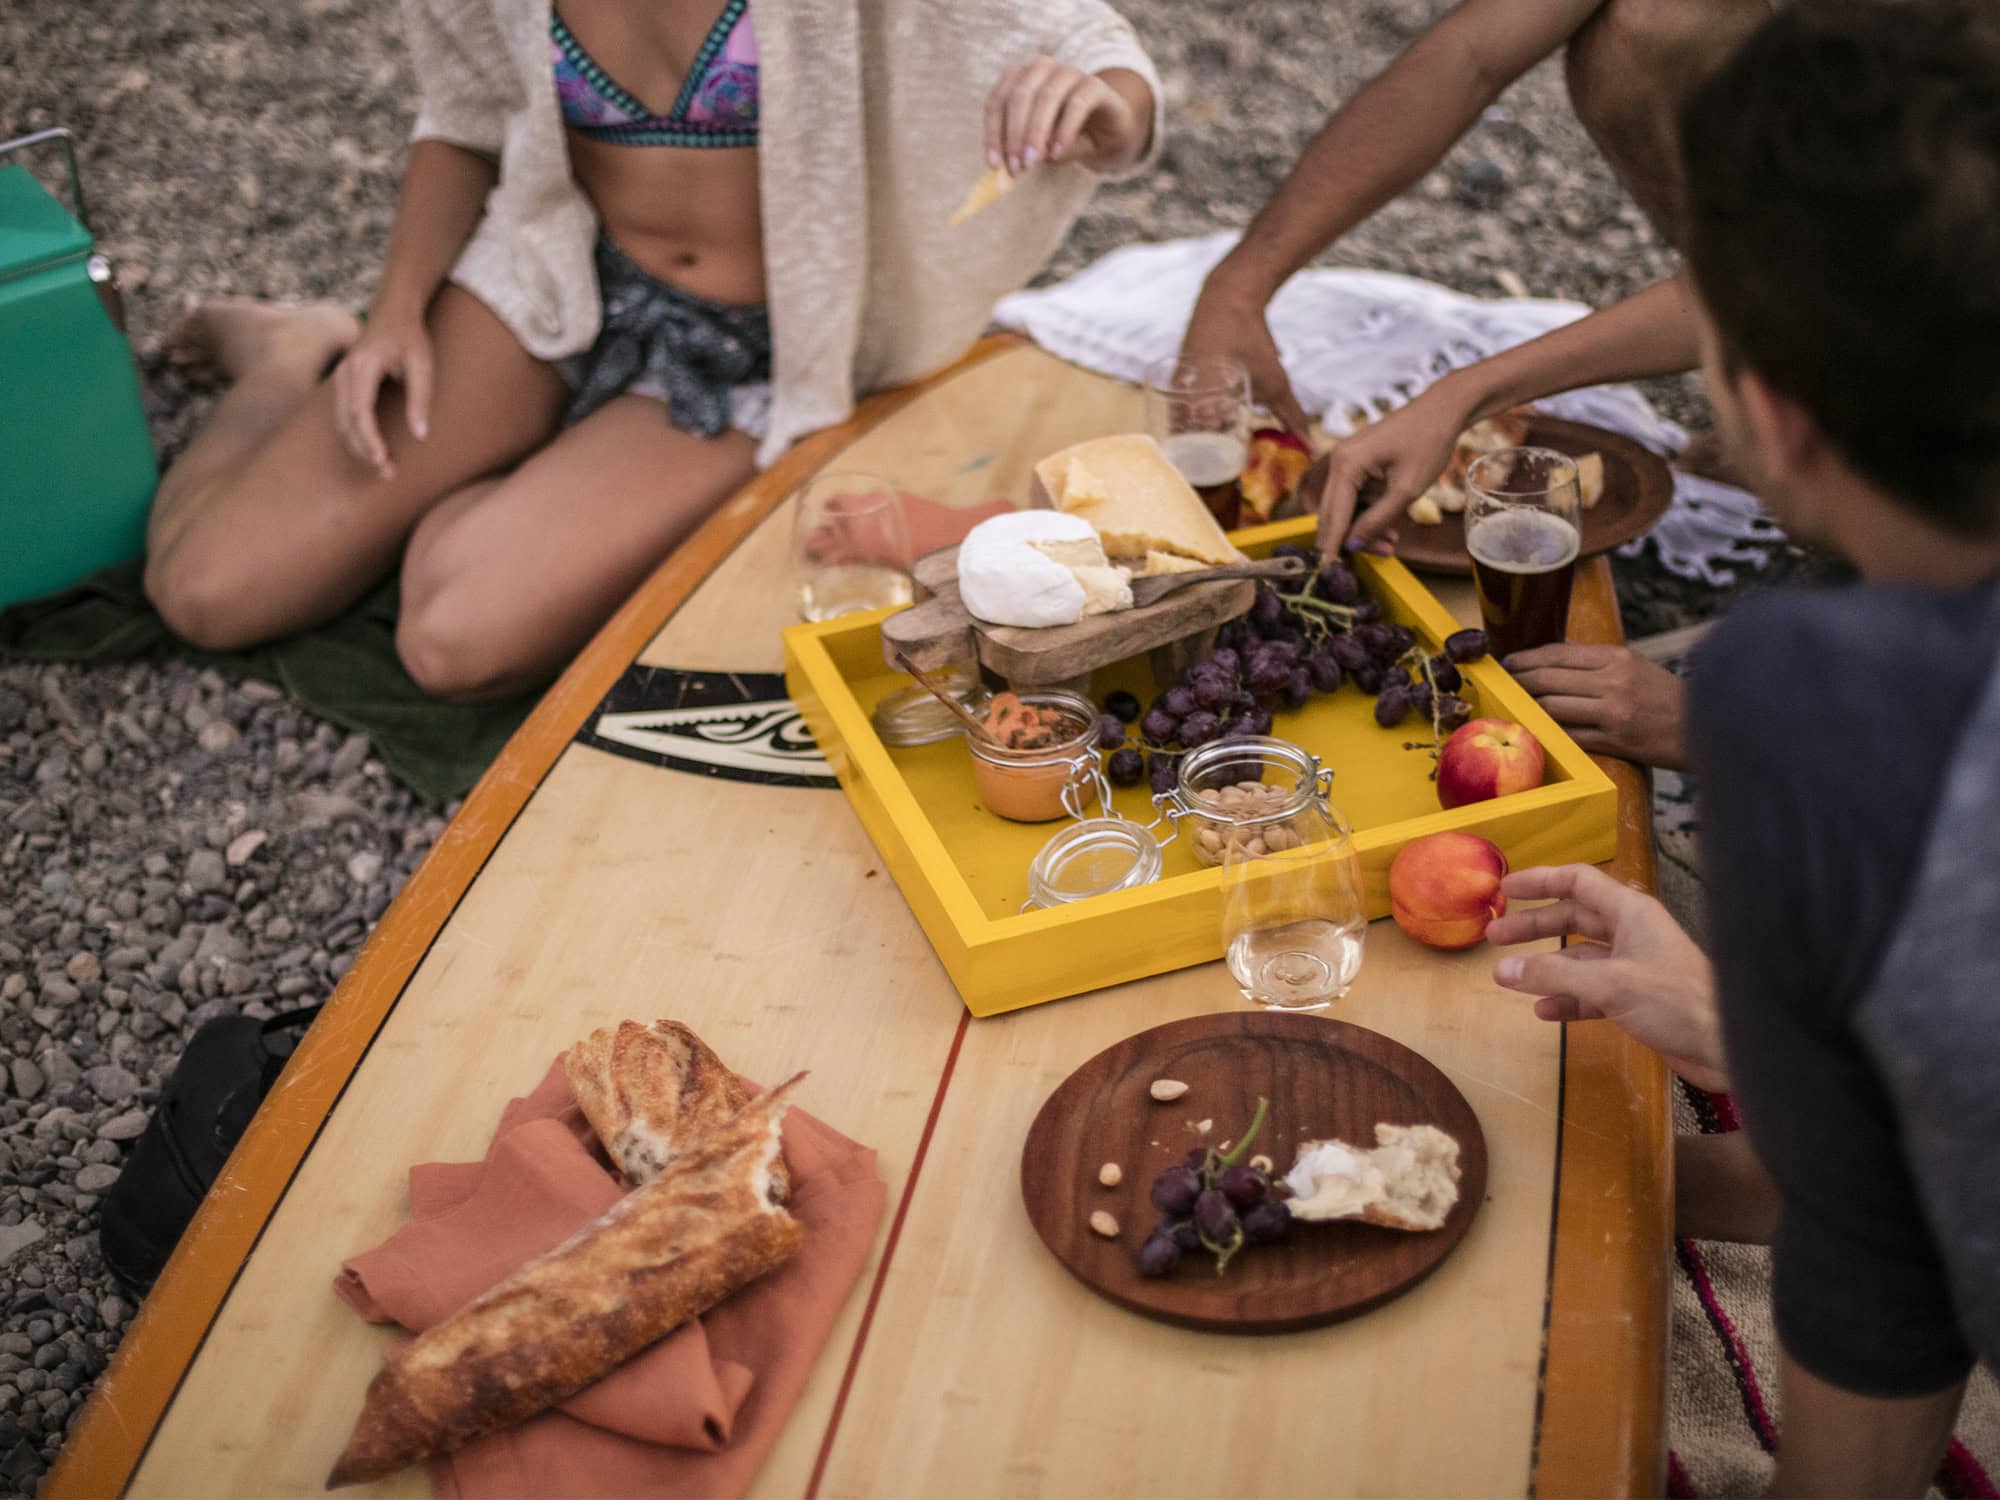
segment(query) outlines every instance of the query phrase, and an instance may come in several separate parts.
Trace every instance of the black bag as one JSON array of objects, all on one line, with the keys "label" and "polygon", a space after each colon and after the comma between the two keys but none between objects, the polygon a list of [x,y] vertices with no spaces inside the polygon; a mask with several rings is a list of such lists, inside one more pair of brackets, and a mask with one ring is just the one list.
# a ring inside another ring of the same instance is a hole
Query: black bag
[{"label": "black bag", "polygon": [[100,1208],[99,1239],[105,1264],[124,1285],[142,1295],[150,1288],[243,1133],[320,1007],[311,1006],[262,1020],[244,1016],[221,1016],[197,1030],[162,1090],[156,1110]]}]

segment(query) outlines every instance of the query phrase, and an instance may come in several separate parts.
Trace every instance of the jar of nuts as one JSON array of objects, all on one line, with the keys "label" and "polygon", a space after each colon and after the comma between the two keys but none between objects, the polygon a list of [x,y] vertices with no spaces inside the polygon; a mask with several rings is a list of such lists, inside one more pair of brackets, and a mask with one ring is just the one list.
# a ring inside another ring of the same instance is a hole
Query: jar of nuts
[{"label": "jar of nuts", "polygon": [[1196,858],[1205,866],[1221,865],[1229,848],[1254,856],[1310,845],[1350,831],[1342,814],[1326,800],[1333,773],[1302,748],[1274,737],[1252,737],[1213,741],[1181,757],[1176,788],[1155,798],[1164,813],[1189,833]]}]

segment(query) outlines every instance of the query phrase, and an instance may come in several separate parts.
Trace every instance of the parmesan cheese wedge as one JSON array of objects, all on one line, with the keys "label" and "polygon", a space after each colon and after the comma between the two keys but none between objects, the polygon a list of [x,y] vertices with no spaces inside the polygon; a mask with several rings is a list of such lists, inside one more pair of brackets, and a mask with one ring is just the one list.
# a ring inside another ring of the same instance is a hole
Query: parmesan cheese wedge
[{"label": "parmesan cheese wedge", "polygon": [[1014,186],[1015,179],[1003,165],[988,168],[973,186],[965,198],[949,217],[947,225],[956,226],[966,221],[1007,193]]},{"label": "parmesan cheese wedge", "polygon": [[1150,550],[1145,555],[1143,566],[1138,569],[1137,577],[1154,577],[1183,572],[1199,571],[1210,565],[1196,559],[1158,550]]},{"label": "parmesan cheese wedge", "polygon": [[1201,500],[1150,436],[1139,434],[1093,439],[1056,452],[1035,465],[1035,485],[1056,509],[1085,517],[1096,529],[1110,558],[1129,561],[1136,573],[1151,567],[1154,552],[1213,567],[1243,560]]}]

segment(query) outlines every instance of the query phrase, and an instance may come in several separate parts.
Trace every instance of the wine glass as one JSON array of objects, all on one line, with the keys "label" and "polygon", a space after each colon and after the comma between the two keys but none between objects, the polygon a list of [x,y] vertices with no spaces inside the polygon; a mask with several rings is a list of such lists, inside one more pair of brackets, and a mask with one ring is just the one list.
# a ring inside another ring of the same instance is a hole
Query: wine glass
[{"label": "wine glass", "polygon": [[1549,448],[1503,448],[1480,456],[1467,468],[1465,530],[1484,627],[1492,656],[1503,661],[1512,653],[1564,641],[1580,538],[1581,502],[1577,466],[1568,456]]},{"label": "wine glass", "polygon": [[1232,507],[1236,486],[1247,463],[1252,425],[1251,387],[1247,368],[1238,360],[1220,356],[1189,356],[1160,361],[1146,372],[1145,395],[1148,429],[1170,461],[1214,513]]},{"label": "wine glass", "polygon": [[817,622],[850,613],[909,604],[913,597],[911,544],[900,498],[891,483],[868,474],[832,472],[816,475],[794,494],[793,551],[802,618]]},{"label": "wine glass", "polygon": [[1367,925],[1359,864],[1348,825],[1338,810],[1317,799],[1255,837],[1233,839],[1225,844],[1223,860],[1223,931],[1226,965],[1245,998],[1273,1010],[1324,1009],[1347,992],[1360,968]]}]

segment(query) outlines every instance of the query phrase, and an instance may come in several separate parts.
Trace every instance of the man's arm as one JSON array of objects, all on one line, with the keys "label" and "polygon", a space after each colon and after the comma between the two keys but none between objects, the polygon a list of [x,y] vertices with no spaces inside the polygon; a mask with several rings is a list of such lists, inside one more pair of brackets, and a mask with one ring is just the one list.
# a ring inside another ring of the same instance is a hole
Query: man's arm
[{"label": "man's arm", "polygon": [[1544,335],[1446,375],[1401,408],[1340,443],[1328,457],[1318,503],[1323,544],[1370,542],[1400,522],[1411,502],[1424,493],[1447,467],[1460,433],[1479,419],[1560,391],[1685,371],[1700,362],[1694,317],[1683,279],[1677,276]]},{"label": "man's arm", "polygon": [[1249,364],[1257,397],[1302,432],[1306,419],[1288,387],[1262,312],[1282,282],[1352,227],[1428,172],[1501,92],[1526,70],[1568,40],[1604,0],[1464,0],[1333,114],[1230,254],[1210,274],[1187,333],[1187,352],[1234,355]]},{"label": "man's arm", "polygon": [[1911,1397],[1869,1397],[1844,1390],[1813,1375],[1787,1354],[1781,1365],[1782,1429],[1777,1471],[1771,1494],[1777,1497],[1839,1497],[1843,1500],[1870,1500],[1874,1497],[1923,1496],[1946,1448],[1965,1388],[1964,1379],[1935,1393]]}]

